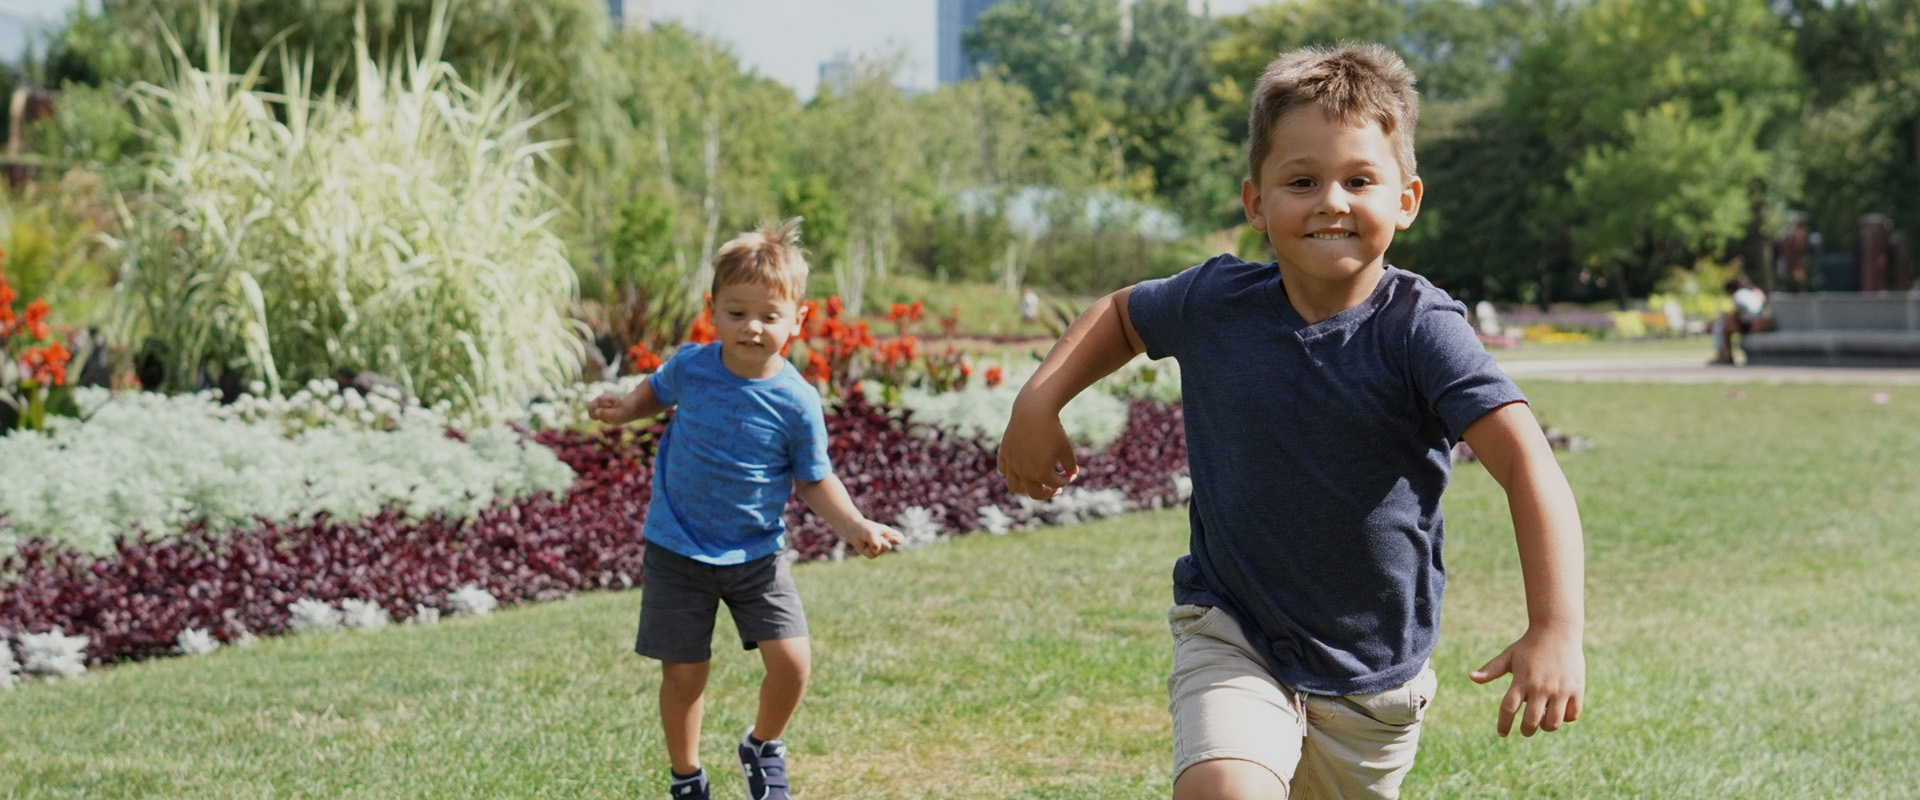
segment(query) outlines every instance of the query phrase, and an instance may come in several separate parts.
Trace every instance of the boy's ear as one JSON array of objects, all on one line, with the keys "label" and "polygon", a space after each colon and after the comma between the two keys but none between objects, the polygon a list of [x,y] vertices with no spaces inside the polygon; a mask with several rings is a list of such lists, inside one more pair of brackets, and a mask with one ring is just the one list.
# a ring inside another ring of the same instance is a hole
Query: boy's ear
[{"label": "boy's ear", "polygon": [[1263,198],[1255,181],[1251,179],[1243,179],[1242,195],[1243,209],[1246,218],[1253,229],[1257,231],[1266,232],[1266,222],[1263,211]]},{"label": "boy's ear", "polygon": [[1403,190],[1400,196],[1400,213],[1396,225],[1396,230],[1406,231],[1413,222],[1419,211],[1424,191],[1424,184],[1420,178],[1414,177]]}]

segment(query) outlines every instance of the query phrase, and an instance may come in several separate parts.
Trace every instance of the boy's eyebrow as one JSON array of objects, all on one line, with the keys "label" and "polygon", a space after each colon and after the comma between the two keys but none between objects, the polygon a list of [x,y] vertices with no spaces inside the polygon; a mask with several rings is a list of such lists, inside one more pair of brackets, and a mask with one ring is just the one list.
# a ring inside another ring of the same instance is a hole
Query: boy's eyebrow
[{"label": "boy's eyebrow", "polygon": [[[1275,166],[1283,168],[1293,167],[1298,165],[1315,166],[1319,165],[1318,160],[1310,156],[1299,156],[1278,162]],[[1336,166],[1348,168],[1375,169],[1380,167],[1381,163],[1362,158],[1353,160]]]}]

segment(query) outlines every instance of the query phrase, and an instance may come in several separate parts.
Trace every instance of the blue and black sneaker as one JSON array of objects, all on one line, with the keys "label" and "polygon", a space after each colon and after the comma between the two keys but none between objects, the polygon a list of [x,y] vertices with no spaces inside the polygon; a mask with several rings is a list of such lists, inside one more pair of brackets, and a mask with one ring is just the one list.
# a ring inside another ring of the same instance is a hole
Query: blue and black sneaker
[{"label": "blue and black sneaker", "polygon": [[671,781],[669,788],[670,797],[676,800],[711,800],[709,780],[703,769],[691,776],[683,778],[670,773]]},{"label": "blue and black sneaker", "polygon": [[786,747],[780,740],[756,742],[750,728],[737,747],[737,753],[746,782],[750,800],[791,800],[785,758]]}]

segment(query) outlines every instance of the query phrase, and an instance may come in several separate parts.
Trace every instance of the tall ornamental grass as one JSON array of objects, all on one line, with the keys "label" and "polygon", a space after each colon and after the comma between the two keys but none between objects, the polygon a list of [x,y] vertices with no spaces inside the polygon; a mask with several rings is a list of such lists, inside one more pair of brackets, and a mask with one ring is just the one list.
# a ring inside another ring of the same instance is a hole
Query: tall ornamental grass
[{"label": "tall ornamental grass", "polygon": [[465,409],[484,401],[515,404],[571,380],[579,367],[580,336],[565,311],[577,286],[560,238],[549,230],[559,200],[537,173],[559,141],[534,141],[529,131],[547,115],[528,112],[516,84],[498,75],[470,85],[440,59],[446,33],[444,7],[436,7],[423,53],[408,49],[397,68],[370,58],[363,25],[355,43],[356,77],[350,98],[316,86],[311,55],[301,64],[281,49],[286,94],[257,91],[264,52],[240,75],[231,70],[216,17],[204,25],[207,65],[195,67],[170,35],[174,61],[164,81],[135,87],[141,123],[154,138],[147,193],[128,214],[131,228],[119,297],[124,335],[166,365],[166,389],[187,391],[231,368],[279,393],[342,367],[385,374],[429,404],[444,400]]}]

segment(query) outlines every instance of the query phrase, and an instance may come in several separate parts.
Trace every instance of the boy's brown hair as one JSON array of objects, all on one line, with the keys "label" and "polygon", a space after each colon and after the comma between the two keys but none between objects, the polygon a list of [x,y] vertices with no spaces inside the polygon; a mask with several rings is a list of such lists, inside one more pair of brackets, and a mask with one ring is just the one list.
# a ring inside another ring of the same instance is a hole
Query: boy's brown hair
[{"label": "boy's brown hair", "polygon": [[757,284],[772,290],[782,299],[798,302],[803,299],[810,267],[799,245],[801,217],[793,217],[777,225],[766,221],[753,231],[741,234],[721,246],[714,257],[713,294],[717,295],[723,286],[745,283]]},{"label": "boy's brown hair", "polygon": [[1311,105],[1341,124],[1356,126],[1378,124],[1392,143],[1399,165],[1409,180],[1417,176],[1413,134],[1418,118],[1418,95],[1415,87],[1416,77],[1397,54],[1380,44],[1347,44],[1338,48],[1306,47],[1282,53],[1269,64],[1254,87],[1249,119],[1249,178],[1258,183],[1262,164],[1271,149],[1272,132],[1287,114]]}]

